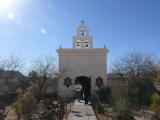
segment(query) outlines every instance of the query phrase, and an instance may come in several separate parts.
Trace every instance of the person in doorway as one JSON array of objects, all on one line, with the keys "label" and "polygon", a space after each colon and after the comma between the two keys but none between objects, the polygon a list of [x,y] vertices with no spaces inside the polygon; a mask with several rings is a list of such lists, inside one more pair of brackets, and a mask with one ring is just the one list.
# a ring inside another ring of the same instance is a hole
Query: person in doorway
[{"label": "person in doorway", "polygon": [[81,98],[81,94],[82,86],[78,81],[74,87],[75,93],[75,97],[79,102]]},{"label": "person in doorway", "polygon": [[82,86],[81,95],[81,100],[84,100],[84,88]]},{"label": "person in doorway", "polygon": [[90,90],[86,88],[89,88],[89,86],[86,86],[84,91],[84,95],[85,105],[89,103],[88,102],[90,97]]}]

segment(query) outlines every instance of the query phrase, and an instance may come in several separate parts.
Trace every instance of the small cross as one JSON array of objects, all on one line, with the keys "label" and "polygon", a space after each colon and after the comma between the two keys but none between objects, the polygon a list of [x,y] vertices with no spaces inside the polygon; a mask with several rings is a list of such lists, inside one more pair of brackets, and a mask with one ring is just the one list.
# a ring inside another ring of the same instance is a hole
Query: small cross
[{"label": "small cross", "polygon": [[81,23],[81,24],[85,24],[85,22],[82,18]]}]

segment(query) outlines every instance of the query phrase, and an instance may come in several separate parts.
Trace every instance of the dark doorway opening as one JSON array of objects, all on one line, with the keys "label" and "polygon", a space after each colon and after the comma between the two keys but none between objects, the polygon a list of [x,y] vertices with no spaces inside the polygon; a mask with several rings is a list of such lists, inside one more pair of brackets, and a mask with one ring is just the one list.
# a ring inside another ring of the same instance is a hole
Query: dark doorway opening
[{"label": "dark doorway opening", "polygon": [[76,77],[75,81],[75,85],[78,81],[82,86],[82,90],[87,91],[91,91],[91,77],[81,76],[77,77]]}]

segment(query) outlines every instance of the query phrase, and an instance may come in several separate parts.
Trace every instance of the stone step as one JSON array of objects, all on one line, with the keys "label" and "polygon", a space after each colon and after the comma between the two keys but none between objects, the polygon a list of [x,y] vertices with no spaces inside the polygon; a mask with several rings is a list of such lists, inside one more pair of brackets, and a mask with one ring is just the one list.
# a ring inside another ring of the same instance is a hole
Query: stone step
[{"label": "stone step", "polygon": [[96,116],[95,115],[94,111],[91,105],[86,105],[85,106],[84,101],[82,101],[78,102],[76,99],[73,105],[70,113],[67,120],[97,120]]}]

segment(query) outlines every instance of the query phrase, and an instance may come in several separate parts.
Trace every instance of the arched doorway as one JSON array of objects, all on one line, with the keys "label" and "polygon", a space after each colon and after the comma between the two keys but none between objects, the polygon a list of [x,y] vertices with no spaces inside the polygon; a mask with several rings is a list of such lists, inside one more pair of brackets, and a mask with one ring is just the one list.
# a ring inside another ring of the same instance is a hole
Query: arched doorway
[{"label": "arched doorway", "polygon": [[89,91],[91,91],[91,77],[83,76],[78,76],[80,77],[76,77],[75,81],[75,85],[78,81],[82,86],[82,90]]}]

